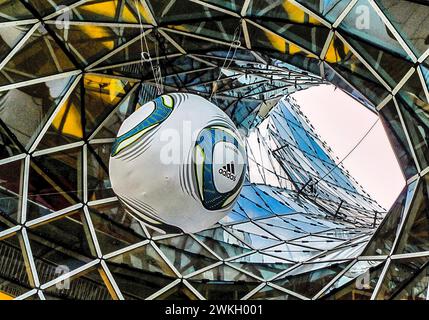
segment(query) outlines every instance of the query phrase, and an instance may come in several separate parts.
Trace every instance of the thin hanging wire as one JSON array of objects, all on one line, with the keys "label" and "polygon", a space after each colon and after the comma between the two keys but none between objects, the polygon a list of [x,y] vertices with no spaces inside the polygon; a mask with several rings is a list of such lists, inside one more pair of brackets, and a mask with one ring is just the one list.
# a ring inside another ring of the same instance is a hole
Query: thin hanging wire
[{"label": "thin hanging wire", "polygon": [[[214,87],[210,96],[210,101],[214,97],[215,99],[217,90],[217,84],[219,81],[222,75],[222,69],[228,69],[232,63],[235,57],[237,50],[241,45],[240,39],[241,37],[242,32],[241,27],[241,23],[242,19],[240,19],[240,21],[234,32],[233,38],[231,42],[227,53],[223,62],[223,64],[221,68],[219,68],[219,73],[217,78],[215,82],[213,82],[215,87],[215,89]],[[232,55],[230,59],[229,60],[229,56],[233,48],[234,48],[234,50]]]},{"label": "thin hanging wire", "polygon": [[[143,67],[144,62],[149,62],[153,75],[157,90],[157,94],[160,95],[163,93],[163,86],[161,70],[158,64],[155,68],[154,66],[150,52],[147,40],[145,31],[144,26],[140,12],[138,2],[139,2],[141,7],[144,7],[143,0],[133,0],[137,11],[140,26],[141,34],[140,40],[141,50],[141,62]],[[155,40],[155,46],[157,45]]]},{"label": "thin hanging wire", "polygon": [[163,80],[161,67],[159,58],[160,56],[160,54],[159,41],[155,41],[155,53],[158,58],[157,61],[156,71],[158,76],[159,76],[158,81],[159,84],[161,89],[161,94],[163,91]]},{"label": "thin hanging wire", "polygon": [[365,139],[369,134],[378,122],[379,120],[379,118],[377,118],[377,119],[367,131],[355,145],[342,159],[341,161],[340,161],[334,166],[321,178],[316,181],[313,185],[317,185],[320,181],[322,181],[339,166],[342,162],[348,158],[356,149]]}]

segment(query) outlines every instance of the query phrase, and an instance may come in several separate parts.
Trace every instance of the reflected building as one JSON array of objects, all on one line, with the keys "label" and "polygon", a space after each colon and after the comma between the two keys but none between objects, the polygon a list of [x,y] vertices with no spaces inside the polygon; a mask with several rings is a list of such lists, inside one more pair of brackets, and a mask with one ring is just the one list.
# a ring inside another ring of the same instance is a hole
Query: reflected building
[{"label": "reflected building", "polygon": [[[131,0],[76,1],[9,0],[0,2],[0,299],[397,299],[427,300],[429,247],[428,194],[429,151],[428,147],[429,7],[417,2],[385,0],[304,1],[234,0],[179,1]],[[245,186],[233,211],[215,226],[195,234],[162,234],[126,214],[111,189],[108,171],[109,152],[121,123],[140,105],[157,96],[159,87],[165,92],[187,92],[202,95],[225,111],[246,136],[249,165]],[[408,184],[388,211],[376,203],[338,161],[289,94],[330,82],[380,117]]]}]

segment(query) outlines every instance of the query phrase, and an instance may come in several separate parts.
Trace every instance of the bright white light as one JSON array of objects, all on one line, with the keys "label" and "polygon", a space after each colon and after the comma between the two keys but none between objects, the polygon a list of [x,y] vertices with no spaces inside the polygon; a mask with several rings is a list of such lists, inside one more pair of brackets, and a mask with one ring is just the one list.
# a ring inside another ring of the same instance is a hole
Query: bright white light
[{"label": "bright white light", "polygon": [[[322,85],[320,86],[297,92],[292,95],[300,106],[303,113],[307,116],[317,132],[327,143],[332,149],[333,153],[341,159],[351,150],[377,119],[377,115],[370,111],[345,93],[331,85]],[[347,159],[343,162],[344,166],[350,173],[379,204],[389,209],[404,186],[405,180],[380,120],[367,137]]]}]

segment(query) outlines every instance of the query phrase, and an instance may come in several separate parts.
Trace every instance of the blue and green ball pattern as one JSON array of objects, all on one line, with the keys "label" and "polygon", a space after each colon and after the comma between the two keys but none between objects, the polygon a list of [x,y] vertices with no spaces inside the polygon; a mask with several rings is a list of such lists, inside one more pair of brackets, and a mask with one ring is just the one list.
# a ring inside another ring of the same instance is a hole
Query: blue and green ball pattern
[{"label": "blue and green ball pattern", "polygon": [[[223,129],[219,126],[214,126],[212,127],[207,127],[200,132],[196,140],[195,151],[200,153],[204,161],[201,169],[198,166],[196,162],[194,162],[195,177],[197,184],[198,195],[203,205],[207,210],[213,211],[223,209],[232,203],[231,199],[241,187],[245,176],[245,169],[244,167],[240,177],[237,177],[237,183],[235,188],[228,192],[224,193],[219,193],[215,187],[213,165],[208,159],[212,160],[214,148],[216,144],[223,141],[234,144],[241,153],[244,154],[244,148],[236,138],[227,131],[231,130],[227,128]],[[203,170],[203,174],[199,174],[197,170]]]},{"label": "blue and green ball pattern", "polygon": [[160,124],[168,118],[173,111],[174,107],[174,100],[172,96],[167,96],[171,99],[167,99],[165,95],[163,95],[153,100],[155,107],[151,114],[132,129],[124,134],[118,137],[113,145],[111,155],[113,157],[117,155],[126,148],[131,146],[136,143],[139,139],[143,135]]}]

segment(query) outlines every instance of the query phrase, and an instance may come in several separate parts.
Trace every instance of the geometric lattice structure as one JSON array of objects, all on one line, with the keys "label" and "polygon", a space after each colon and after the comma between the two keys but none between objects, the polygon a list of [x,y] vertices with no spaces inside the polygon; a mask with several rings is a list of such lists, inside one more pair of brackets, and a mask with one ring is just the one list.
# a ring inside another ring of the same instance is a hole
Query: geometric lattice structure
[{"label": "geometric lattice structure", "polygon": [[[428,295],[427,255],[429,242],[427,220],[429,156],[428,146],[429,56],[427,37],[429,7],[418,2],[383,0],[306,1],[212,0],[202,1],[114,0],[6,0],[0,5],[0,298],[39,299],[217,299],[256,299],[260,298],[305,299],[426,299]],[[256,179],[252,170],[234,211],[216,226],[198,234],[162,235],[133,219],[123,211],[111,189],[107,170],[111,144],[122,121],[133,112],[135,106],[156,96],[158,87],[164,91],[196,93],[209,99],[225,111],[250,140],[257,136],[260,153],[253,152],[254,167],[261,177]],[[341,167],[331,170],[334,160],[291,100],[278,101],[294,92],[329,81],[380,116],[408,184],[376,230],[384,213]],[[271,170],[278,181],[266,179]],[[287,116],[290,111],[299,124]],[[324,159],[320,168],[314,165]]]}]

